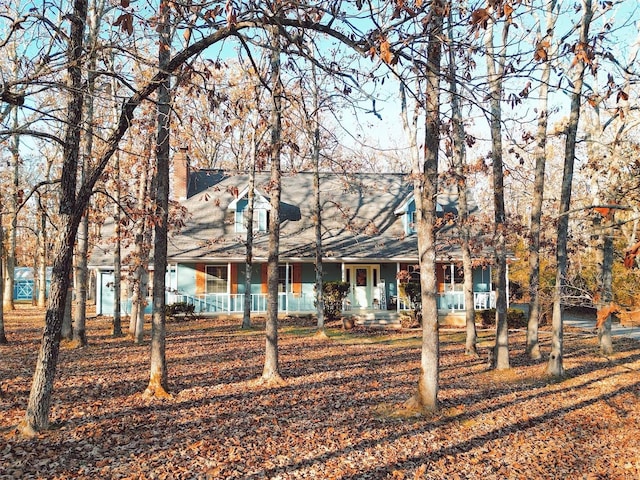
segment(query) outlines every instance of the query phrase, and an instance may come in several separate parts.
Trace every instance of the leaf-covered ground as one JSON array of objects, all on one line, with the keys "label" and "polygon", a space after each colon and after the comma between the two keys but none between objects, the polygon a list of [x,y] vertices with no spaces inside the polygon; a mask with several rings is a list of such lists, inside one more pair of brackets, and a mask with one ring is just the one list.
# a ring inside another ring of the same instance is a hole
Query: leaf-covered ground
[{"label": "leaf-covered ground", "polygon": [[[110,338],[108,318],[88,321],[90,347],[81,349],[62,348],[52,407],[52,429],[30,440],[16,435],[15,428],[24,414],[41,331],[42,312],[24,307],[5,316],[10,345],[0,347],[0,478],[93,479],[99,478],[190,479],[290,479],[307,478],[330,479],[640,479],[640,342],[615,338],[616,355],[608,359],[599,355],[595,335],[568,330],[564,337],[566,378],[553,382],[544,376],[545,363],[528,361],[523,352],[523,332],[511,332],[512,370],[500,373],[487,370],[486,355],[493,340],[491,332],[480,331],[481,359],[464,357],[464,332],[441,332],[441,410],[428,418],[399,418],[389,414],[412,395],[418,376],[420,349],[417,331],[399,333],[330,329],[331,340],[317,339],[310,319],[286,319],[281,323],[280,366],[287,385],[279,387],[258,386],[254,381],[262,372],[264,344],[263,324],[258,319],[253,330],[242,331],[237,319],[208,319],[168,324],[167,353],[172,399],[150,400],[142,397],[148,378],[148,344],[134,345],[125,338]],[[541,332],[544,352],[548,352],[549,332]]]}]

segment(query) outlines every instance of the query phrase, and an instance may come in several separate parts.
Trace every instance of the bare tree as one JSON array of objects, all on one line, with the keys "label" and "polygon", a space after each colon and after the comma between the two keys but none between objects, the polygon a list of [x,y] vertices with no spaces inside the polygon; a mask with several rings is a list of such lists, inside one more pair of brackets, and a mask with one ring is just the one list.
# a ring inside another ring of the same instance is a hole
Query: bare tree
[{"label": "bare tree", "polygon": [[45,325],[42,343],[39,352],[25,418],[21,425],[21,431],[26,434],[49,427],[49,410],[60,342],[59,337],[66,298],[76,233],[85,206],[77,203],[76,182],[82,118],[83,97],[82,72],[82,53],[84,41],[84,29],[87,16],[87,0],[74,0],[70,23],[68,56],[69,98],[66,115],[68,121],[64,144],[60,208],[63,228],[57,244],[52,276],[54,280],[51,287],[49,306],[45,318]]},{"label": "bare tree", "polygon": [[120,156],[118,152],[115,156],[114,174],[115,176],[115,189],[114,196],[115,200],[113,220],[114,218],[114,235],[115,239],[114,256],[114,310],[112,326],[112,335],[117,338],[123,334],[122,327],[121,310],[122,288],[122,267],[121,263],[122,258],[121,247],[121,208],[120,204],[121,198],[120,193],[121,189],[120,180]]},{"label": "bare tree", "polygon": [[444,3],[440,0],[434,0],[430,7],[431,20],[426,26],[426,69],[423,73],[425,124],[422,166],[417,163],[413,165],[414,198],[416,203],[418,250],[420,270],[422,321],[422,337],[420,371],[416,393],[407,403],[407,407],[429,412],[438,408],[439,374],[439,330],[437,300],[436,251],[436,240],[438,176],[438,157],[440,137],[440,68],[442,53]]},{"label": "bare tree", "polygon": [[255,129],[252,137],[252,155],[253,161],[250,166],[248,191],[247,193],[248,201],[246,213],[246,221],[247,227],[245,243],[246,247],[245,264],[245,290],[242,328],[245,329],[251,328],[251,291],[253,264],[253,226],[255,195],[255,182],[257,151],[257,143]]},{"label": "bare tree", "polygon": [[284,90],[281,78],[281,40],[278,27],[272,26],[268,28],[271,51],[270,56],[270,77],[271,98],[273,102],[270,121],[271,134],[270,161],[271,174],[269,188],[270,199],[269,226],[268,268],[267,278],[268,294],[265,361],[262,377],[263,381],[276,384],[284,382],[279,371],[278,350],[278,297],[279,263],[280,208],[281,186],[280,160],[282,144],[281,136],[282,124],[282,106]]},{"label": "bare tree", "polygon": [[477,334],[475,322],[475,307],[473,287],[473,269],[470,242],[471,242],[471,229],[469,213],[469,204],[467,196],[468,188],[466,169],[466,150],[465,145],[466,135],[461,106],[461,98],[459,92],[454,43],[453,12],[450,8],[448,15],[447,29],[448,33],[449,88],[451,96],[451,112],[452,160],[458,196],[458,205],[459,227],[461,234],[460,248],[461,248],[464,277],[465,317],[466,334],[465,345],[465,354],[477,357]]},{"label": "bare tree", "polygon": [[166,337],[165,320],[168,221],[169,201],[169,184],[170,122],[169,118],[171,110],[170,99],[170,73],[167,68],[170,59],[171,45],[171,11],[167,2],[162,2],[159,7],[158,22],[159,39],[158,50],[158,68],[163,74],[157,92],[156,170],[153,183],[155,200],[153,260],[154,264],[150,372],[150,380],[145,392],[145,396],[168,397],[168,375],[166,357]]},{"label": "bare tree", "polygon": [[557,231],[557,252],[556,281],[554,289],[553,308],[551,351],[547,366],[547,374],[558,377],[564,374],[563,360],[563,331],[562,302],[567,270],[567,248],[569,217],[574,165],[576,153],[577,134],[580,115],[580,108],[585,71],[593,58],[589,41],[589,32],[593,11],[592,0],[581,0],[582,14],[579,36],[574,49],[576,57],[574,64],[575,69],[572,83],[571,106],[569,119],[565,131],[564,165]]},{"label": "bare tree", "polygon": [[[507,7],[500,2],[496,2],[495,11],[489,17],[486,24],[485,37],[486,58],[489,89],[489,122],[491,137],[491,151],[493,190],[496,280],[496,337],[492,355],[492,367],[501,370],[510,368],[508,340],[506,281],[507,250],[506,245],[506,215],[504,197],[504,185],[502,131],[502,111],[501,104],[503,92],[503,82],[506,69],[508,38],[509,31],[511,24],[510,14],[505,11]],[[497,19],[503,19],[499,47],[496,48],[495,26],[497,26]]]},{"label": "bare tree", "polygon": [[320,107],[318,81],[315,63],[311,65],[312,86],[312,111],[308,118],[309,129],[312,134],[312,157],[314,177],[313,180],[314,191],[315,239],[315,296],[317,319],[318,336],[322,337],[326,337],[324,313],[323,268],[322,227],[322,211],[320,175],[320,159],[321,155],[320,138]]},{"label": "bare tree", "polygon": [[526,351],[532,359],[541,359],[538,332],[540,316],[540,241],[542,210],[543,206],[546,160],[546,147],[548,131],[548,98],[551,68],[551,62],[553,34],[557,16],[556,8],[558,2],[554,0],[548,0],[545,4],[546,13],[544,29],[539,26],[538,31],[535,58],[542,63],[541,71],[536,141],[534,190],[531,209],[531,220],[529,250],[529,287],[530,291],[529,314],[526,342]]},{"label": "bare tree", "polygon": [[[83,182],[90,169],[91,159],[93,152],[95,109],[95,98],[97,74],[97,66],[98,38],[100,31],[100,27],[105,8],[105,0],[97,0],[90,6],[88,18],[87,44],[89,48],[89,53],[87,65],[88,71],[86,86],[87,92],[85,99],[85,112],[86,126],[83,133],[82,155],[80,181]],[[79,347],[87,346],[86,325],[88,274],[89,233],[89,213],[86,208],[79,226],[77,238],[77,247],[75,259],[75,273],[74,282],[75,286],[74,323],[73,334],[74,344]]]},{"label": "bare tree", "polygon": [[[2,217],[1,210],[2,206],[0,203],[0,292],[2,292],[3,282],[3,264],[2,260],[3,248],[3,243],[1,240],[3,237],[3,231],[1,219]],[[6,335],[5,328],[4,313],[3,302],[0,302],[0,344],[7,344],[8,340]]]}]

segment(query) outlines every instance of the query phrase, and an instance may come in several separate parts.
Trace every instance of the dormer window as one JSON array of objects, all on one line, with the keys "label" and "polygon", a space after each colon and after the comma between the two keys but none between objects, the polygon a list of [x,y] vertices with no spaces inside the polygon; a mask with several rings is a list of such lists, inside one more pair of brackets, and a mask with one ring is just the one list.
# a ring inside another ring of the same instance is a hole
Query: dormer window
[{"label": "dormer window", "polygon": [[[243,233],[247,231],[249,213],[248,210],[248,203],[245,199],[243,202],[239,202],[235,212],[235,231],[238,233]],[[253,232],[268,232],[268,210],[264,208],[256,208],[254,205],[253,218]]]},{"label": "dormer window", "polygon": [[[402,218],[405,234],[410,235],[416,233],[417,229],[417,216],[415,200],[412,195],[403,202],[401,206],[396,209],[394,213]],[[436,206],[437,215],[442,215],[444,211],[442,206],[438,203]]]},{"label": "dormer window", "polygon": [[[255,191],[253,211],[253,232],[268,232],[269,218],[270,203],[266,197]],[[234,210],[235,224],[235,233],[246,233],[248,225],[248,197],[247,199],[248,188],[245,188],[229,206],[229,210]]]}]

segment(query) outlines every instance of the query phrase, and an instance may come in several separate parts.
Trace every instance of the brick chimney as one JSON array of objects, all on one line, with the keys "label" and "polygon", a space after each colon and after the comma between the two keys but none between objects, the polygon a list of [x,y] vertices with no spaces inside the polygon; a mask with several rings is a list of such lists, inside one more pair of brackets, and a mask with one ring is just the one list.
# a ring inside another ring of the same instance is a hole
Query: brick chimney
[{"label": "brick chimney", "polygon": [[173,198],[178,201],[185,200],[187,197],[188,191],[189,169],[188,147],[179,147],[174,155],[173,162]]}]

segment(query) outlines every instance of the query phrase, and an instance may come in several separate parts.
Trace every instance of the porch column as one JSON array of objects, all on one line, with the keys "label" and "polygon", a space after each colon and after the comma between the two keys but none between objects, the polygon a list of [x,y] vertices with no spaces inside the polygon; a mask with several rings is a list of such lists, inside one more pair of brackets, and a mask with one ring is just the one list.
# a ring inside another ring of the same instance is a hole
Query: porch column
[{"label": "porch column", "polygon": [[507,261],[506,266],[506,305],[508,309],[510,307],[509,302],[509,292],[510,288],[509,277],[509,264]]},{"label": "porch column", "polygon": [[171,277],[171,287],[175,294],[176,292],[177,294],[178,284],[178,263],[175,263],[173,267],[173,274]]},{"label": "porch column", "polygon": [[453,263],[450,263],[450,275],[451,281],[450,279],[451,288],[451,292],[454,292],[455,290],[455,267]]},{"label": "porch column", "polygon": [[[491,295],[493,292],[492,273],[492,265],[490,265],[489,268],[489,296],[490,294],[489,301],[489,307],[492,308],[493,308],[493,306],[491,300]],[[497,296],[493,295],[494,299]]]},{"label": "porch column", "polygon": [[[99,315],[103,314],[102,309],[102,270],[97,270],[96,293],[96,314]],[[46,289],[46,284],[45,287]]]},{"label": "porch column", "polygon": [[400,286],[398,278],[398,275],[400,271],[400,262],[396,262],[396,289],[395,287],[396,295],[396,311],[398,312],[400,311],[399,307],[400,299],[399,285]]},{"label": "porch column", "polygon": [[289,304],[289,287],[290,283],[289,272],[289,262],[286,262],[285,267],[285,289],[284,287],[285,294],[285,312],[287,312],[288,314],[289,308],[288,309]]},{"label": "porch column", "polygon": [[227,309],[228,313],[231,313],[231,287],[232,277],[231,262],[228,262],[227,265]]}]

